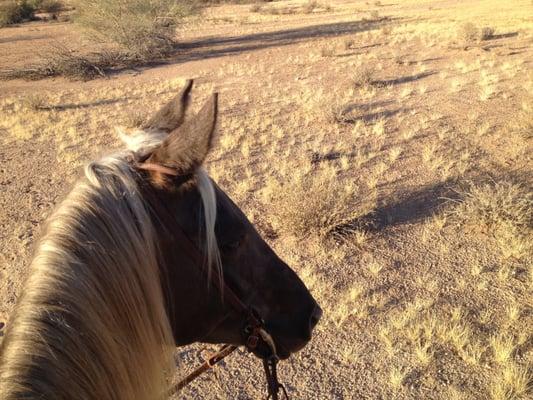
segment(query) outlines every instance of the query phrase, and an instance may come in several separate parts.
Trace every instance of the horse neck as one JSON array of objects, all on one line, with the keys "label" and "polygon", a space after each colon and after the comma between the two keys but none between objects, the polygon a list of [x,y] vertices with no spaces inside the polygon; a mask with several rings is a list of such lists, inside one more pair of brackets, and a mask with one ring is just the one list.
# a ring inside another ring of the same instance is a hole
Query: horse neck
[{"label": "horse neck", "polygon": [[165,310],[159,275],[156,250],[150,220],[135,185],[134,178],[122,164],[104,166],[95,164],[88,173],[88,179],[78,185],[52,217],[31,265],[31,271],[7,331],[0,355],[0,399],[26,398],[89,399],[148,399],[159,398],[167,376],[172,370],[172,334]]}]

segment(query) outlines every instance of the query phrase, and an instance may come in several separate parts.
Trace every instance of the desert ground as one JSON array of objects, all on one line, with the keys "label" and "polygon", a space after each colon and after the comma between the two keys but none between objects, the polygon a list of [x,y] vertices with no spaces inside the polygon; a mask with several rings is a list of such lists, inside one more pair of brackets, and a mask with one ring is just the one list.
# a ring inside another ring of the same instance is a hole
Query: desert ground
[{"label": "desert ground", "polygon": [[[215,148],[205,165],[211,176],[235,200],[278,254],[301,276],[325,311],[309,346],[280,365],[280,378],[293,399],[524,399],[533,397],[533,67],[533,3],[528,0],[445,0],[325,1],[308,11],[303,0],[266,3],[211,6],[199,17],[189,17],[177,32],[179,48],[166,62],[115,71],[103,78],[84,81],[56,77],[32,81],[18,79],[0,80],[0,321],[9,321],[43,222],[81,174],[85,163],[121,147],[117,128],[127,133],[170,98],[188,78],[196,79],[195,108],[214,90],[220,92],[220,114]],[[65,41],[90,50],[93,45],[69,21],[34,21],[0,29],[0,70],[22,67],[36,61],[48,45]],[[174,398],[193,399],[259,399],[266,393],[260,361],[243,351],[193,383]],[[204,345],[177,349],[181,375],[201,362]]]}]

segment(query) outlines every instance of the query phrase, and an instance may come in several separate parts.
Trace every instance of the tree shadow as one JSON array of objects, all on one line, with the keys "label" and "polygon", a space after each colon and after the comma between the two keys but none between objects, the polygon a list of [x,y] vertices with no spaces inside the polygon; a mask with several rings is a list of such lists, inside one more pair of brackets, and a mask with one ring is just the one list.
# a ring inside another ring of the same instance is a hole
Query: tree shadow
[{"label": "tree shadow", "polygon": [[12,43],[22,41],[35,40],[46,39],[49,37],[46,35],[21,35],[11,38],[0,38],[0,44],[7,43]]},{"label": "tree shadow", "polygon": [[302,42],[313,39],[333,37],[378,29],[387,24],[394,22],[401,18],[384,18],[379,20],[357,21],[344,22],[316,25],[292,29],[268,32],[262,32],[240,36],[220,37],[212,37],[189,41],[180,43],[177,48],[180,52],[172,61],[177,62],[181,62],[239,54],[245,52],[273,47],[277,47],[289,45]]},{"label": "tree shadow", "polygon": [[[94,102],[86,103],[71,103],[54,105],[46,106],[39,107],[39,109],[44,110],[49,110],[60,111],[76,109],[84,109],[102,105],[114,104],[126,101],[126,99],[110,99],[106,100],[99,100]],[[129,100],[133,99],[130,96],[128,99]]]}]

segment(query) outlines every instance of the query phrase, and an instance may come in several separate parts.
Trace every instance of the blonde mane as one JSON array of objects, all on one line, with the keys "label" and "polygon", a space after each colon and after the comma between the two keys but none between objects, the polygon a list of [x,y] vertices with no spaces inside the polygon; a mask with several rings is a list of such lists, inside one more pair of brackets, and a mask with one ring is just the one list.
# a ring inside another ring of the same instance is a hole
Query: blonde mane
[{"label": "blonde mane", "polygon": [[[129,142],[130,151],[92,163],[86,167],[85,175],[51,217],[31,265],[31,271],[8,326],[5,339],[0,350],[0,398],[4,400],[25,398],[147,400],[163,398],[168,378],[172,376],[174,367],[173,358],[174,341],[166,311],[159,275],[158,252],[153,225],[137,184],[136,173],[127,160],[151,149],[162,141],[163,135],[156,133],[143,133]],[[216,207],[214,190],[206,173],[201,170],[197,173],[198,187],[204,204],[206,228],[206,246],[209,263],[219,264],[218,248],[214,234]]]}]

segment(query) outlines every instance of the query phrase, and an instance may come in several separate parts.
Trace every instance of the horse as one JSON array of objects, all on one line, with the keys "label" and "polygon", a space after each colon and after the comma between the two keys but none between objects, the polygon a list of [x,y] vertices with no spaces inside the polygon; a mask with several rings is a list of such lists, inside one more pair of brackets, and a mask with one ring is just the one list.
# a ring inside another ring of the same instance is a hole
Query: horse
[{"label": "horse", "polygon": [[[165,105],[135,134],[126,138],[127,149],[88,164],[84,173],[47,221],[31,262],[30,270],[6,330],[0,351],[0,398],[4,400],[21,399],[154,400],[168,397],[169,381],[176,369],[174,348],[197,342],[230,344],[240,346],[249,344],[249,319],[258,321],[270,337],[279,359],[285,359],[306,346],[321,315],[321,309],[297,274],[276,255],[237,206],[208,175],[202,165],[212,145],[218,114],[218,97],[215,92],[195,116],[188,116],[193,81],[189,79],[173,99]],[[266,358],[269,346],[260,343],[250,349],[259,357]],[[229,298],[236,298],[250,310],[248,314],[233,305]]]}]

